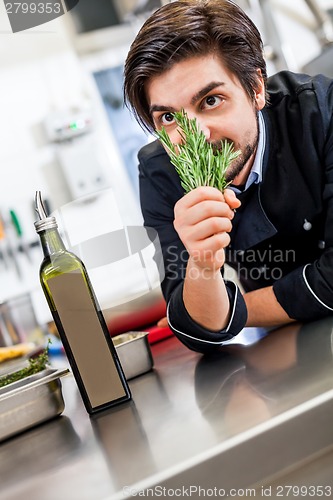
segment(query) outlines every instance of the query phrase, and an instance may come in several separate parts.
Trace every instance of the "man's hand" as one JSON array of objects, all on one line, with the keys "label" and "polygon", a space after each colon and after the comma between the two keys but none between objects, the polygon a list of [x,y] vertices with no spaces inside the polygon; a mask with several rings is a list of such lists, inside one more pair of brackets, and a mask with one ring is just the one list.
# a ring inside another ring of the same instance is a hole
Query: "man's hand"
[{"label": "man's hand", "polygon": [[220,270],[225,260],[224,248],[229,244],[230,238],[228,233],[231,231],[234,214],[233,209],[239,207],[240,203],[231,190],[225,190],[224,194],[215,188],[209,187],[199,187],[185,195],[175,206],[175,215],[174,226],[189,254],[184,283],[183,296],[184,304],[190,316],[200,325],[213,331],[219,331],[226,327],[230,314],[230,306],[228,296]]},{"label": "man's hand", "polygon": [[213,273],[217,271],[223,266],[225,259],[225,255],[224,248],[229,244],[230,240],[229,233],[232,228],[232,220],[234,216],[234,210],[240,206],[240,202],[236,197],[232,190],[226,189],[223,194],[215,188],[211,187],[199,187],[190,192],[180,199],[175,206],[175,215],[174,226],[179,236],[188,252],[193,265],[197,267]]}]

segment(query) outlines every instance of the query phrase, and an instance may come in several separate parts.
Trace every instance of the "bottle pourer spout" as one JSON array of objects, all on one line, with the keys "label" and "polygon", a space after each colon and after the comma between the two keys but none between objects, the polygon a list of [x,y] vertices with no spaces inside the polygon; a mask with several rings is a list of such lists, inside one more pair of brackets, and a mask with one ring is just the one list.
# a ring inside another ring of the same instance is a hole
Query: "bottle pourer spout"
[{"label": "bottle pourer spout", "polygon": [[38,233],[44,230],[50,229],[57,228],[57,223],[55,217],[48,215],[44,204],[41,195],[41,191],[36,191],[35,200],[35,211],[37,212],[39,220],[35,221],[35,228]]},{"label": "bottle pourer spout", "polygon": [[41,191],[36,191],[35,200],[35,210],[40,220],[46,219],[48,216],[47,211],[46,213],[45,205],[44,205],[41,193]]}]

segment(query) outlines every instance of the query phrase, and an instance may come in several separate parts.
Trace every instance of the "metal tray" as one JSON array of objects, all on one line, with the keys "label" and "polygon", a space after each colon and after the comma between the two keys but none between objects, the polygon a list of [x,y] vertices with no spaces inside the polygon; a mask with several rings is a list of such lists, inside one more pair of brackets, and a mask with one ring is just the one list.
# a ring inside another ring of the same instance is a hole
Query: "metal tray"
[{"label": "metal tray", "polygon": [[153,359],[148,339],[148,332],[137,332],[133,331],[118,335],[112,338],[114,344],[127,381],[128,380],[149,371],[153,368]]},{"label": "metal tray", "polygon": [[70,372],[68,369],[55,369],[49,368],[40,372],[8,385],[0,389],[0,441],[8,438],[16,434],[59,415],[63,412],[65,406],[62,394],[60,378]]}]

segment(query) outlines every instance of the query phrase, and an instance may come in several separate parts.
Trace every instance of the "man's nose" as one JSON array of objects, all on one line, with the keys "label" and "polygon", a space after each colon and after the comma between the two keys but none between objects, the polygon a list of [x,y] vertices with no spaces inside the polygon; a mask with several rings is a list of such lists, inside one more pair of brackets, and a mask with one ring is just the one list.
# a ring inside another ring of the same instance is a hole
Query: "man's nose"
[{"label": "man's nose", "polygon": [[191,119],[195,118],[198,125],[200,131],[205,135],[206,139],[206,140],[210,140],[211,134],[210,128],[209,127],[205,120],[197,116],[190,116],[190,114],[188,115]]}]

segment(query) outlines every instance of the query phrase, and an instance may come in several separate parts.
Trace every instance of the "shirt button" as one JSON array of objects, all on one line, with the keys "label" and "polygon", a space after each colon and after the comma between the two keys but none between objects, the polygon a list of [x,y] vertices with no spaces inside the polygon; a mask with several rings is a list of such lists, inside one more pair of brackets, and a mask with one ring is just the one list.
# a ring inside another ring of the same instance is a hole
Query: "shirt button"
[{"label": "shirt button", "polygon": [[308,221],[306,220],[308,219],[304,219],[303,229],[306,231],[308,231],[312,229],[312,224]]},{"label": "shirt button", "polygon": [[269,268],[265,265],[263,266],[261,266],[258,270],[260,275],[266,272]]}]

